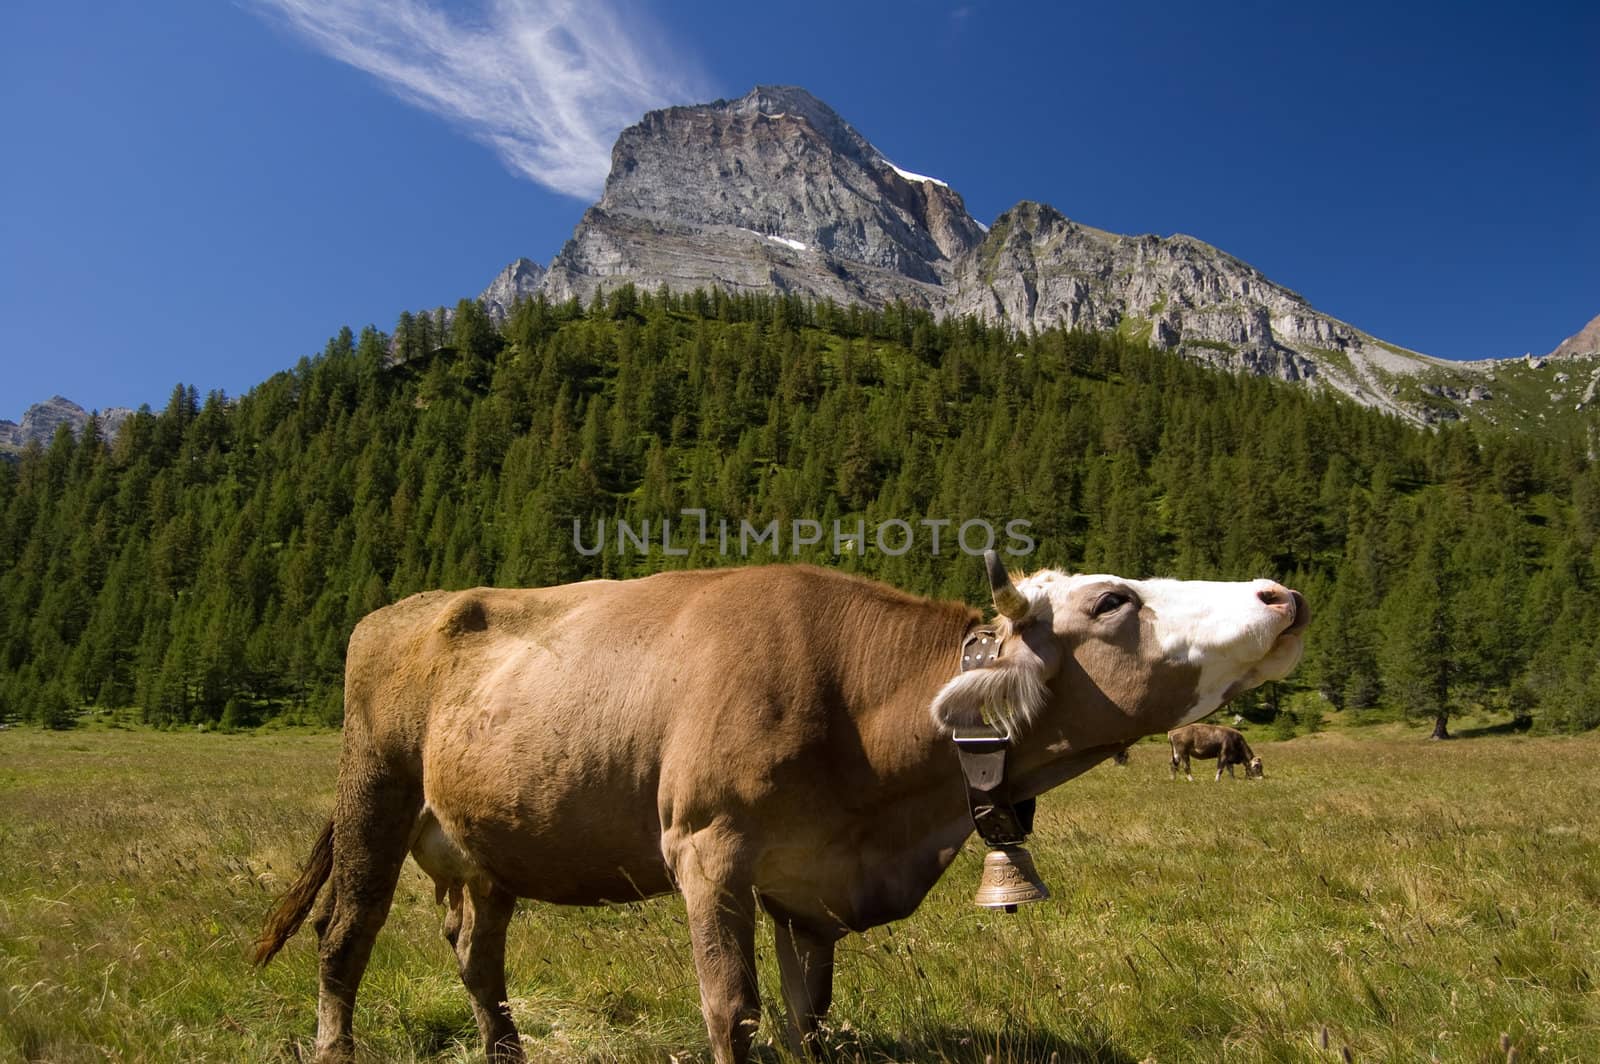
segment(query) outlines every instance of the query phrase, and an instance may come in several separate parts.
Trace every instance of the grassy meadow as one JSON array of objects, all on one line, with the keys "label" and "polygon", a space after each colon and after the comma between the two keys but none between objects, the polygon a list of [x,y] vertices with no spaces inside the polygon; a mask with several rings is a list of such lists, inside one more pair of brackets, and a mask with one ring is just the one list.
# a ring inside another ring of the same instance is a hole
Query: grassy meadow
[{"label": "grassy meadow", "polygon": [[[829,1041],[839,1061],[1390,1061],[1600,1060],[1600,838],[1600,738],[1475,737],[1430,744],[1414,732],[1380,728],[1253,743],[1267,765],[1264,783],[1168,780],[1164,745],[1141,744],[1127,769],[1105,766],[1043,800],[1033,853],[1056,898],[1008,917],[970,906],[982,852],[972,843],[913,919],[842,942]],[[314,1029],[314,936],[307,927],[265,971],[251,970],[244,957],[274,894],[294,872],[330,808],[338,735],[290,733],[248,735],[0,730],[0,1061],[293,1061],[307,1058]],[[510,995],[531,1059],[554,1062],[707,1061],[682,906],[668,900],[589,911],[525,905],[513,926],[509,951]],[[482,1056],[428,879],[409,865],[361,992],[356,1028],[365,1061],[481,1061]],[[762,943],[763,992],[775,1014],[778,987],[768,939]],[[757,1060],[786,1062],[769,1015]]]}]

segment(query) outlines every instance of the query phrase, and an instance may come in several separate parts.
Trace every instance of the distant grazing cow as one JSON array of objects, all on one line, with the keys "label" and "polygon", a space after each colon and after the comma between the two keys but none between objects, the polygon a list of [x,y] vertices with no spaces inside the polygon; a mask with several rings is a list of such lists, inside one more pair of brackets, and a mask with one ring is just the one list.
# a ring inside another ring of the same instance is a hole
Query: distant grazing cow
[{"label": "distant grazing cow", "polygon": [[270,918],[258,946],[262,963],[281,948],[329,887],[313,921],[321,940],[317,1062],[353,1062],[352,1015],[357,989],[409,853],[450,903],[445,923],[491,1064],[524,1060],[504,981],[505,938],[517,897],[584,906],[681,892],[715,1064],[744,1064],[760,1014],[754,954],[758,905],[774,918],[776,958],[794,1042],[810,1043],[831,999],[835,944],[843,935],[903,918],[915,910],[975,829],[951,733],[997,710],[1012,735],[1005,786],[1022,802],[1081,774],[1141,737],[1208,714],[1237,693],[1286,675],[1298,660],[1309,613],[1301,595],[1273,582],[1211,583],[1038,572],[1014,584],[991,553],[990,581],[999,613],[997,657],[961,672],[962,643],[984,618],[965,603],[928,601],[852,575],[805,566],[731,568],[526,590],[482,589],[420,593],[365,617],[352,633],[347,656],[343,742],[334,810],[304,870]]},{"label": "distant grazing cow", "polygon": [[1247,779],[1262,778],[1264,774],[1260,757],[1255,756],[1240,731],[1228,727],[1201,723],[1193,723],[1168,732],[1168,737],[1171,744],[1171,776],[1175,779],[1180,765],[1187,779],[1193,779],[1190,769],[1190,758],[1210,759],[1215,758],[1219,761],[1215,780],[1219,781],[1224,768],[1233,779],[1235,765],[1245,766]]}]

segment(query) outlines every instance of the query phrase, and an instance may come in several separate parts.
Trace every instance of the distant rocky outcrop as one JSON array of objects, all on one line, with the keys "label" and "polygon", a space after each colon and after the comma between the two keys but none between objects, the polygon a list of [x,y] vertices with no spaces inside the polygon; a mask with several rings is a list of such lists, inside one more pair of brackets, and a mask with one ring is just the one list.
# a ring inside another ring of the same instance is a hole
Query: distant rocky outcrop
[{"label": "distant rocky outcrop", "polygon": [[1568,338],[1555,348],[1548,357],[1555,359],[1593,357],[1600,357],[1600,315],[1589,321],[1579,332]]},{"label": "distant rocky outcrop", "polygon": [[504,269],[477,298],[490,318],[498,324],[503,324],[518,301],[530,298],[537,292],[546,272],[544,267],[526,258],[518,258]]},{"label": "distant rocky outcrop", "polygon": [[1047,205],[1025,201],[999,216],[983,244],[959,263],[950,310],[1033,330],[1054,325],[1095,330],[1118,330],[1158,347],[1174,349],[1205,363],[1293,381],[1323,381],[1372,405],[1394,406],[1375,373],[1363,372],[1368,361],[1392,362],[1398,353],[1378,345],[1359,330],[1315,310],[1298,294],[1274,283],[1249,265],[1193,237],[1122,236],[1074,222]]},{"label": "distant rocky outcrop", "polygon": [[[60,426],[66,423],[76,435],[80,433],[93,415],[72,401],[58,395],[44,402],[31,405],[24,414],[20,423],[0,419],[0,452],[18,453],[30,443],[48,444]],[[106,438],[113,438],[126,418],[134,412],[129,408],[115,407],[99,413],[99,430]]]},{"label": "distant rocky outcrop", "polygon": [[1548,393],[1552,405],[1571,403],[1573,411],[1591,411],[1600,395],[1600,315],[1589,321],[1580,331],[1565,340],[1543,358],[1535,359],[1531,354],[1525,357],[1530,365],[1560,367],[1551,377],[1551,384],[1565,386]]},{"label": "distant rocky outcrop", "polygon": [[[519,257],[502,270],[475,299],[495,325],[504,326],[517,301],[532,298],[539,290],[546,273],[545,268],[525,257]],[[441,332],[447,335],[456,315],[455,306],[442,306],[430,313]],[[389,350],[391,359],[399,358],[400,336],[391,337]]]}]

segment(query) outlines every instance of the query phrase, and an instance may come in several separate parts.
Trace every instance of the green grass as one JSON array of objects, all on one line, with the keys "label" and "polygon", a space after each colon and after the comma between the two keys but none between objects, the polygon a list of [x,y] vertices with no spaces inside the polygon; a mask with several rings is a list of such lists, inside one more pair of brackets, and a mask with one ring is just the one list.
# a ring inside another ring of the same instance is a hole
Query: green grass
[{"label": "green grass", "polygon": [[1154,321],[1132,314],[1123,316],[1119,321],[1115,329],[1116,334],[1132,342],[1140,344],[1148,344],[1153,331]]},{"label": "green grass", "polygon": [[1182,347],[1196,347],[1209,349],[1231,354],[1236,351],[1235,346],[1227,342],[1208,339],[1185,339],[1180,342]]},{"label": "green grass", "polygon": [[[1129,768],[1102,767],[1045,799],[1032,851],[1056,898],[1009,917],[969,905],[982,854],[971,844],[913,919],[843,942],[829,1039],[841,1061],[1181,1061],[1336,1061],[1346,1045],[1358,1061],[1503,1061],[1502,1031],[1525,1060],[1594,1060],[1600,1043],[1600,846],[1593,812],[1600,804],[1600,738],[1467,738],[1440,745],[1398,725],[1253,743],[1268,769],[1265,782],[1169,782],[1161,744],[1139,744]],[[0,1061],[293,1061],[307,1053],[314,1028],[314,940],[308,929],[261,973],[243,959],[271,898],[297,866],[329,808],[338,738],[335,734],[209,735],[103,731],[51,734],[14,728],[0,733]],[[512,927],[509,970],[513,1009],[535,1061],[707,1060],[681,905],[669,900],[589,911],[525,905]],[[356,1022],[365,1061],[467,1061],[483,1059],[426,878],[409,866],[362,991]],[[770,1019],[758,1039],[760,1061],[783,1061]],[[777,994],[768,941],[762,941],[763,994]]]},{"label": "green grass", "polygon": [[[1374,365],[1373,372],[1385,388],[1395,387],[1395,398],[1413,407],[1452,408],[1465,419],[1503,430],[1511,430],[1538,436],[1569,436],[1593,423],[1593,409],[1578,406],[1593,366],[1581,363],[1570,365],[1546,363],[1543,369],[1535,369],[1522,360],[1504,360],[1490,372],[1429,364],[1413,374],[1394,374]],[[1487,389],[1494,398],[1484,401],[1470,402],[1429,395],[1423,389],[1424,385],[1439,385],[1465,392],[1478,385]],[[1374,339],[1379,347],[1411,358],[1415,353]],[[1336,352],[1319,348],[1308,349],[1320,358],[1331,358]],[[1562,384],[1555,381],[1556,373],[1566,372],[1570,379]],[[1550,398],[1555,392],[1563,395],[1558,401]],[[1341,366],[1348,369],[1347,359]]]},{"label": "green grass", "polygon": [[1312,346],[1307,346],[1303,350],[1315,356],[1318,361],[1336,368],[1347,377],[1354,378],[1355,374],[1353,365],[1347,352],[1336,348],[1327,348]]},{"label": "green grass", "polygon": [[[1497,426],[1538,434],[1569,434],[1582,431],[1595,422],[1593,404],[1582,410],[1576,409],[1594,367],[1593,363],[1579,362],[1569,365],[1548,362],[1543,369],[1535,370],[1525,362],[1515,360],[1501,363],[1494,370],[1495,380],[1481,379],[1480,383],[1495,395],[1494,401],[1475,405],[1474,411]],[[1564,383],[1556,383],[1554,377],[1557,372],[1566,372],[1570,379]],[[1550,393],[1564,392],[1564,399],[1557,401],[1551,400]]]},{"label": "green grass", "polygon": [[993,284],[998,258],[1004,248],[1014,219],[1008,214],[995,222],[980,244],[981,263],[980,270],[980,277],[984,284]]}]

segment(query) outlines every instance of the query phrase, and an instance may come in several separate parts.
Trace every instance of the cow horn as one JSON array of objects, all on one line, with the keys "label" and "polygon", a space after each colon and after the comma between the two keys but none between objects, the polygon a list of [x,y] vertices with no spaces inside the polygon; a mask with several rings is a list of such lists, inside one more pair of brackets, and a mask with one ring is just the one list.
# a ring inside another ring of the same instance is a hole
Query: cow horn
[{"label": "cow horn", "polygon": [[1007,572],[998,555],[994,550],[990,549],[984,552],[985,565],[996,608],[1006,618],[1018,623],[1026,617],[1030,604],[1027,598],[1014,587]]}]

